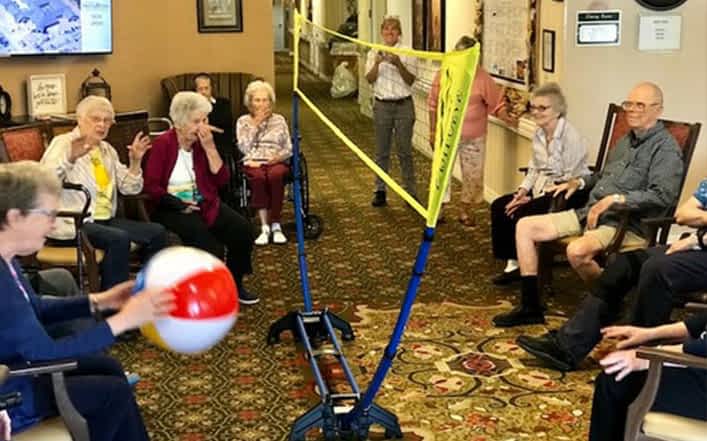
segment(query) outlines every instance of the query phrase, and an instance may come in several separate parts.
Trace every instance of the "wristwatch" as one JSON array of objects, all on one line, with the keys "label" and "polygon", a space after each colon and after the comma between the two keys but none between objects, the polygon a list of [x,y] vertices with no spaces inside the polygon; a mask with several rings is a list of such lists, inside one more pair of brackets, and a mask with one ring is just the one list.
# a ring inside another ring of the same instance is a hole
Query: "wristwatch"
[{"label": "wristwatch", "polygon": [[613,202],[616,203],[622,203],[622,196],[619,194],[613,194],[612,197]]},{"label": "wristwatch", "polygon": [[701,250],[705,250],[707,246],[704,242],[704,237],[706,232],[707,234],[707,228],[703,227],[702,227],[697,230],[696,235],[699,246]]}]

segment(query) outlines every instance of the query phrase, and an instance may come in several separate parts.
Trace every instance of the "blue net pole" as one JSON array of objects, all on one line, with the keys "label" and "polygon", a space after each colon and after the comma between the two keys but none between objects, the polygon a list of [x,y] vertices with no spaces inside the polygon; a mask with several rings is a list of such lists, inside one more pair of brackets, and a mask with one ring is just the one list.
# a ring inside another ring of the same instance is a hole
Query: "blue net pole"
[{"label": "blue net pole", "polygon": [[363,412],[367,412],[370,408],[384,380],[387,373],[391,366],[411,312],[419,287],[421,280],[427,261],[435,230],[433,227],[426,227],[424,231],[423,240],[419,248],[413,270],[412,276],[408,284],[407,289],[396,324],[389,343],[385,350],[383,357],[371,382],[363,397],[356,407],[349,415],[352,419],[358,417]]},{"label": "blue net pole", "polygon": [[301,285],[304,303],[304,312],[312,312],[313,308],[308,277],[308,270],[304,245],[304,232],[302,204],[301,181],[300,158],[299,114],[299,97],[295,91],[292,101],[292,135],[293,155],[292,159],[294,180],[293,186],[294,198],[297,246],[297,251]]}]

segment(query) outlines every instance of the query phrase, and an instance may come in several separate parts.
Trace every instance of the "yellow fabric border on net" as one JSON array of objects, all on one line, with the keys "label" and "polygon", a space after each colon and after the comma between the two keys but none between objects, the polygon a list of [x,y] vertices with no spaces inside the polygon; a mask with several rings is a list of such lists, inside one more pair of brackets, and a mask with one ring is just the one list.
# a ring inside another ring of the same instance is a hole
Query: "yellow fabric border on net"
[{"label": "yellow fabric border on net", "polygon": [[354,43],[374,49],[382,50],[398,54],[433,60],[441,60],[439,103],[437,111],[437,125],[435,131],[435,146],[432,164],[432,173],[428,197],[428,208],[424,207],[383,170],[336,126],[305,94],[299,87],[299,45],[295,42],[294,49],[293,90],[307,105],[332,131],[353,152],[396,193],[412,206],[425,219],[427,227],[434,227],[437,222],[444,193],[449,184],[468,101],[479,58],[480,50],[478,44],[471,49],[446,53],[431,52],[391,47],[367,42],[352,38],[317,25],[306,19],[295,9],[293,40],[298,43],[303,22],[324,32]]}]

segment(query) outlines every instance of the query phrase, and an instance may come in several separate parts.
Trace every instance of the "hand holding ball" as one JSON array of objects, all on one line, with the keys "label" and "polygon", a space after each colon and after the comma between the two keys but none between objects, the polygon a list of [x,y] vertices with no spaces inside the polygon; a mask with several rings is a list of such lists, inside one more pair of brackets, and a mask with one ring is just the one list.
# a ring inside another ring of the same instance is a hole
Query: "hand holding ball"
[{"label": "hand holding ball", "polygon": [[236,321],[238,310],[238,298],[236,285],[230,271],[219,259],[204,251],[188,247],[171,247],[156,254],[139,274],[134,292],[146,291],[138,295],[149,295],[151,289],[160,288],[174,295],[174,306],[167,315],[141,327],[143,335],[158,346],[175,352],[189,354],[204,352],[219,342],[230,330]]}]

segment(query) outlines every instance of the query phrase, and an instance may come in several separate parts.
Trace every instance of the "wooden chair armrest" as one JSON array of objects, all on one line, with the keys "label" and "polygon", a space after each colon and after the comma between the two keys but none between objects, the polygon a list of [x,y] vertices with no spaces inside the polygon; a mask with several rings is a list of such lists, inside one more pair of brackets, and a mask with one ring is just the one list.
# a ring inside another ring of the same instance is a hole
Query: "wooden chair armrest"
[{"label": "wooden chair armrest", "polygon": [[[652,218],[645,218],[641,220],[642,227],[646,234],[646,238],[648,239],[650,248],[658,244],[662,245],[666,244],[671,225],[675,222],[673,217],[654,217]],[[658,232],[660,229],[660,236],[658,236]]]},{"label": "wooden chair armrest", "polygon": [[707,311],[707,303],[688,302],[685,306],[685,308],[689,311],[699,312],[703,312]]},{"label": "wooden chair armrest", "polygon": [[611,210],[619,214],[620,218],[619,223],[616,228],[616,232],[608,246],[604,252],[604,256],[607,257],[619,252],[626,233],[628,229],[628,225],[630,212],[624,205],[620,205],[616,206],[612,206]]},{"label": "wooden chair armrest", "polygon": [[671,363],[699,369],[707,369],[707,358],[699,357],[694,355],[670,351],[653,347],[639,347],[635,355],[639,358],[648,360],[652,363],[656,362],[663,363]]}]

